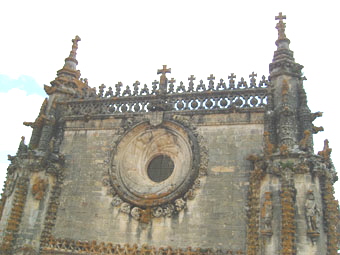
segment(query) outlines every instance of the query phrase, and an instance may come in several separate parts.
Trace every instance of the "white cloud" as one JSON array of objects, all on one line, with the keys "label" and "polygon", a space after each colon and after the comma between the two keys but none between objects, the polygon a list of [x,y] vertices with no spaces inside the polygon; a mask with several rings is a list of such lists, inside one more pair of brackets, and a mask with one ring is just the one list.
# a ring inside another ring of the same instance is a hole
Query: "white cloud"
[{"label": "white cloud", "polygon": [[[44,99],[43,97],[36,95],[28,95],[25,91],[18,89],[14,88],[7,93],[0,93],[0,105],[2,121],[3,125],[1,126],[0,139],[0,150],[2,158],[0,160],[1,163],[5,163],[7,157],[5,158],[4,152],[7,152],[13,155],[15,154],[19,144],[21,136],[26,136],[26,141],[28,144],[31,134],[31,128],[24,126],[23,123],[25,121],[34,121],[37,116],[39,112],[40,107]],[[0,171],[4,171],[2,168]]]}]

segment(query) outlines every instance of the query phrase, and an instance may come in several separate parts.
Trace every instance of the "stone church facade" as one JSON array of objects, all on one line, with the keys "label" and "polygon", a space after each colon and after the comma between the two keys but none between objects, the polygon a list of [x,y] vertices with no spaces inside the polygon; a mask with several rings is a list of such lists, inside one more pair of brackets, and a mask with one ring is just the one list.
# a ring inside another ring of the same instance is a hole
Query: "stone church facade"
[{"label": "stone church facade", "polygon": [[339,239],[337,228],[339,221],[338,203],[334,198],[333,184],[338,179],[330,157],[331,150],[326,139],[323,151],[313,153],[313,135],[323,129],[313,125],[313,121],[323,114],[310,112],[303,86],[302,65],[295,62],[285,31],[284,15],[276,16],[278,35],[273,61],[269,64],[270,77],[257,77],[256,73],[249,74],[249,82],[230,73],[227,80],[216,80],[212,74],[205,81],[189,76],[187,84],[166,77],[172,71],[165,66],[156,73],[161,77],[150,86],[142,85],[137,81],[130,87],[117,83],[114,88],[101,85],[98,91],[90,86],[77,69],[76,52],[80,38],[74,38],[71,52],[57,76],[45,90],[49,97],[43,102],[38,116],[34,122],[23,122],[32,128],[32,136],[27,146],[23,136],[16,156],[9,156],[10,164],[7,171],[7,178],[0,202],[0,254],[48,255],[111,254],[181,254],[185,255],[216,254],[244,254],[251,255],[268,254],[299,255],[322,254],[337,255]]}]

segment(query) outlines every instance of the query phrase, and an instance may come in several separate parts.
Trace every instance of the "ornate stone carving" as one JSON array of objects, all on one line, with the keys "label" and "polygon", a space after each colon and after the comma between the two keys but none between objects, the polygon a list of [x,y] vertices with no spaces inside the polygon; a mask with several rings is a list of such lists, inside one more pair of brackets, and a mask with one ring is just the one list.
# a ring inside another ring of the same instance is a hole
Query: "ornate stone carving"
[{"label": "ornate stone carving", "polygon": [[52,175],[55,179],[55,183],[51,188],[48,206],[47,205],[47,210],[45,215],[44,226],[41,234],[40,241],[40,247],[44,247],[46,246],[51,235],[52,228],[54,227],[57,213],[59,207],[60,201],[61,187],[63,183],[64,179],[64,173],[63,169],[64,165],[64,158],[62,155],[58,155],[58,157],[53,160],[50,160],[47,165],[48,167],[46,171],[47,173]]},{"label": "ornate stone carving", "polygon": [[302,140],[301,138],[299,145],[300,149],[304,151],[308,151],[309,147],[309,141],[311,137],[311,132],[309,130],[305,130],[304,132],[304,136]]},{"label": "ornate stone carving", "polygon": [[295,218],[295,203],[294,205],[296,191],[291,181],[291,176],[287,177],[282,177],[281,206],[282,216],[281,220],[282,224],[281,233],[282,255],[291,255],[296,254],[296,239],[295,235],[296,231]]},{"label": "ornate stone carving", "polygon": [[314,194],[312,190],[307,191],[307,196],[305,204],[305,213],[307,225],[307,233],[308,235],[311,239],[313,243],[314,243],[319,235],[319,229],[320,219],[321,213],[315,200]]},{"label": "ornate stone carving", "polygon": [[[131,207],[129,203],[123,202],[122,204],[121,202],[120,211],[124,213],[129,214],[131,210]],[[116,205],[118,205],[117,203]]]},{"label": "ornate stone carving", "polygon": [[232,250],[208,249],[196,248],[188,247],[184,249],[169,246],[167,247],[161,247],[157,248],[146,244],[139,246],[136,244],[131,245],[127,244],[122,245],[109,243],[98,242],[94,240],[92,241],[77,241],[69,239],[57,239],[52,236],[49,239],[47,247],[41,248],[42,254],[68,254],[72,255],[83,254],[115,254],[134,255],[138,254],[143,255],[153,255],[157,254],[162,255],[170,255],[174,254],[183,255],[233,255],[231,254],[240,255],[245,255],[244,251],[240,250]]},{"label": "ornate stone carving", "polygon": [[171,217],[174,212],[174,210],[175,210],[173,205],[172,204],[168,204],[164,207],[163,212],[164,216],[169,217]]},{"label": "ornate stone carving", "polygon": [[[111,205],[115,207],[120,207],[120,211],[129,214],[135,219],[146,222],[146,219],[150,217],[169,217],[185,208],[187,199],[193,199],[195,195],[195,190],[200,188],[200,178],[205,175],[207,171],[208,161],[207,150],[203,140],[189,121],[182,119],[178,116],[174,118],[177,122],[165,120],[155,127],[145,122],[137,124],[130,120],[123,121],[124,131],[117,140],[115,139],[110,170],[109,175],[104,177],[103,183],[109,190],[112,185],[114,192],[107,192],[114,195]],[[159,155],[165,155],[172,160],[174,164],[174,168],[170,176],[160,182],[156,182],[150,179],[147,171],[149,163],[154,157]]]},{"label": "ornate stone carving", "polygon": [[24,245],[24,246],[19,248],[14,251],[13,255],[38,255],[38,253],[32,246],[28,245]]},{"label": "ornate stone carving", "polygon": [[262,205],[261,212],[261,220],[262,224],[261,225],[262,229],[261,230],[261,234],[271,236],[272,234],[272,228],[273,212],[272,197],[272,193],[270,192],[265,192],[264,197],[264,201]]},{"label": "ornate stone carving", "polygon": [[111,204],[113,206],[118,206],[122,204],[123,202],[121,198],[117,195],[115,196],[114,196],[112,201]]},{"label": "ornate stone carving", "polygon": [[338,230],[340,219],[339,206],[338,202],[334,197],[333,176],[327,172],[323,172],[321,184],[323,201],[324,211],[323,209],[324,215],[325,231],[327,234],[327,254],[332,255],[338,255],[338,246],[340,239],[338,232]]},{"label": "ornate stone carving", "polygon": [[48,183],[47,181],[43,179],[38,177],[34,181],[31,192],[35,199],[40,200],[42,199],[45,193]]},{"label": "ornate stone carving", "polygon": [[175,207],[177,212],[178,210],[178,212],[184,209],[186,205],[186,202],[182,199],[176,199],[175,202]]},{"label": "ornate stone carving", "polygon": [[316,203],[313,191],[311,190],[309,190],[307,194],[307,196],[305,206],[305,211],[308,229],[310,231],[318,231],[319,229],[319,223],[320,211]]},{"label": "ornate stone carving", "polygon": [[28,178],[22,176],[18,178],[12,206],[6,227],[3,231],[3,239],[2,243],[0,247],[0,254],[11,254],[14,245],[17,237],[17,232],[18,232],[25,205],[28,188],[28,182],[29,182]]},{"label": "ornate stone carving", "polygon": [[273,154],[274,150],[274,146],[271,142],[270,140],[270,136],[269,132],[264,132],[264,154],[267,156],[271,156]]},{"label": "ornate stone carving", "polygon": [[156,207],[158,208],[154,208],[153,211],[153,216],[155,217],[159,217],[163,216],[163,208],[161,207]]},{"label": "ornate stone carving", "polygon": [[324,146],[323,150],[318,152],[318,155],[322,156],[327,162],[330,158],[330,157],[332,150],[329,146],[329,142],[326,138],[326,140],[324,140]]},{"label": "ornate stone carving", "polygon": [[255,161],[254,164],[254,170],[251,172],[250,177],[247,206],[248,207],[247,214],[248,219],[247,230],[247,255],[257,255],[260,247],[259,229],[260,223],[260,192],[261,182],[264,176],[263,166],[261,161]]},{"label": "ornate stone carving", "polygon": [[141,213],[141,209],[137,207],[134,207],[131,211],[131,215],[134,219],[138,221],[139,219],[140,221]]},{"label": "ornate stone carving", "polygon": [[7,176],[4,188],[4,192],[3,195],[7,197],[9,197],[12,193],[14,189],[18,176],[19,175],[15,172],[11,172],[13,173],[8,173]]}]

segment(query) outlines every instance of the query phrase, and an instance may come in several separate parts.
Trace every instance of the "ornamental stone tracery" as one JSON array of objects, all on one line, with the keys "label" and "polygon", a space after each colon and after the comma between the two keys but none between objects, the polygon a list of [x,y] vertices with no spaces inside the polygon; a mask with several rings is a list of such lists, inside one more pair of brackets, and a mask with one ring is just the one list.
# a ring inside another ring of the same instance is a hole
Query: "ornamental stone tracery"
[{"label": "ornamental stone tracery", "polygon": [[[152,217],[170,217],[186,208],[186,201],[189,199],[194,199],[195,192],[200,186],[200,177],[206,175],[207,165],[205,162],[207,159],[207,151],[203,143],[203,139],[189,122],[179,116],[174,116],[173,120],[164,120],[159,124],[155,126],[146,121],[134,125],[132,121],[127,121],[124,126],[125,132],[116,140],[112,153],[111,161],[108,176],[104,177],[103,184],[109,187],[108,194],[112,195],[113,199],[111,203],[112,207],[119,207],[120,212],[128,214],[136,220],[142,221],[146,214]],[[153,160],[161,156],[172,161],[173,165],[173,170],[163,181],[156,181],[151,179],[148,173],[148,168]]]}]

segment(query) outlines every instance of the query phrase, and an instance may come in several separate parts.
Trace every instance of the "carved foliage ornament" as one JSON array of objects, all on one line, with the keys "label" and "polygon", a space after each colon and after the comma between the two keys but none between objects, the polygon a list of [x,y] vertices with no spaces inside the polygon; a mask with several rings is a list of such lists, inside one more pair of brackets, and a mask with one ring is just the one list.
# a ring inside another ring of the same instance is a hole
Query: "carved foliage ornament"
[{"label": "carved foliage ornament", "polygon": [[109,194],[113,196],[112,206],[120,208],[120,212],[128,214],[136,220],[143,222],[148,222],[153,217],[171,217],[172,215],[181,211],[186,207],[186,201],[195,197],[195,191],[200,187],[200,177],[206,174],[208,157],[206,148],[202,139],[191,125],[180,117],[175,120],[163,121],[159,126],[153,126],[147,122],[140,123],[127,130],[120,138],[113,149],[110,166],[109,174],[103,181],[105,186],[109,186]]}]

